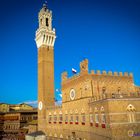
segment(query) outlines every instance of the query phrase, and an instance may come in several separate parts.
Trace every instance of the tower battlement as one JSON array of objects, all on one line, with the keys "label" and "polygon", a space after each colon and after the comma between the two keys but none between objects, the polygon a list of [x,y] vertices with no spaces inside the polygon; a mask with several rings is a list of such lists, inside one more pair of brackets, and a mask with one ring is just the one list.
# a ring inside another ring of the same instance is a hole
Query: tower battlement
[{"label": "tower battlement", "polygon": [[63,72],[61,75],[61,77],[62,83],[66,81],[74,80],[75,79],[81,76],[87,75],[90,76],[90,75],[93,76],[111,76],[109,77],[113,76],[111,77],[115,76],[120,77],[124,77],[133,78],[133,73],[123,72],[125,73],[121,72],[106,71],[105,70],[101,71],[102,70],[91,70],[89,74],[88,69],[88,59],[86,59],[81,62],[80,63],[80,72],[78,74],[74,74],[72,77],[68,77],[68,75],[67,71]]},{"label": "tower battlement", "polygon": [[109,76],[122,76],[127,77],[125,76],[129,77],[133,77],[133,73],[123,72],[125,73],[121,72],[117,72],[107,71],[103,70],[105,71],[96,70],[95,72],[95,70],[91,70],[91,73],[89,74],[96,75]]}]

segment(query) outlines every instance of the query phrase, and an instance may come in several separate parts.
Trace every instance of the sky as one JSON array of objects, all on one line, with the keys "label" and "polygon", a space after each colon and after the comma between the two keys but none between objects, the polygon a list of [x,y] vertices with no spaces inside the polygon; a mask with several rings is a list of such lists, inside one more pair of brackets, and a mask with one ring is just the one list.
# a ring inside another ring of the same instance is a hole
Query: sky
[{"label": "sky", "polygon": [[[134,75],[135,85],[140,85],[140,12],[140,0],[47,0],[48,7],[53,13],[53,26],[56,30],[56,34],[57,36],[54,48],[55,60],[55,89],[58,89],[55,94],[57,100],[61,100],[60,94],[61,92],[61,73],[64,71],[68,71],[68,75],[72,76],[71,68],[75,68],[79,73],[79,63],[86,57],[89,61],[89,70],[101,70],[123,72],[132,72]],[[0,0],[0,102],[4,102],[12,104],[27,102],[35,102],[37,99],[37,49],[35,41],[35,32],[38,27],[38,13],[44,2],[43,0]]]}]

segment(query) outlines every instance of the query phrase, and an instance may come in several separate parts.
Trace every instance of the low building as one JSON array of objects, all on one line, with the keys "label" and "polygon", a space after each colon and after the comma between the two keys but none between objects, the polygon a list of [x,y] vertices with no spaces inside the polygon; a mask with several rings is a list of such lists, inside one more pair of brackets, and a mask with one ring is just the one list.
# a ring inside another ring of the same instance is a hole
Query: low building
[{"label": "low building", "polygon": [[[35,129],[34,130],[37,131],[37,123],[33,125],[32,128],[31,127],[31,126],[30,122],[37,122],[37,109],[33,109],[33,107],[32,106],[30,111],[27,104],[26,106],[25,103],[23,107],[23,105],[18,105],[16,106],[20,106],[19,111],[16,107],[15,111],[13,108],[13,110],[8,112],[4,112],[0,114],[0,137],[1,135],[0,139],[5,140],[3,139],[11,140],[9,139],[14,138],[14,140],[24,140],[25,138],[25,134],[27,134],[29,132],[33,132],[33,127],[34,125],[35,127]],[[24,108],[25,106],[25,110],[23,110]],[[31,130],[29,130],[30,128],[31,128]]]},{"label": "low building", "polygon": [[23,103],[19,104],[11,105],[9,107],[11,111],[13,110],[17,111],[18,110],[33,110],[33,107],[27,104]]},{"label": "low building", "polygon": [[9,104],[4,103],[0,103],[0,112],[9,112]]}]

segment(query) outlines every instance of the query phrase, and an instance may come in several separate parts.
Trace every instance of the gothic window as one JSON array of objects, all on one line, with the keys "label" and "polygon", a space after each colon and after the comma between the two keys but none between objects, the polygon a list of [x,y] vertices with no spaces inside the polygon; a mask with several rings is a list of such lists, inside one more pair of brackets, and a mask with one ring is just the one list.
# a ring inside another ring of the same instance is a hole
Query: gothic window
[{"label": "gothic window", "polygon": [[95,116],[95,126],[98,127],[99,119],[98,108],[96,106],[94,110]]},{"label": "gothic window", "polygon": [[66,113],[65,118],[65,124],[69,123],[68,122],[68,115]]},{"label": "gothic window", "polygon": [[61,124],[63,120],[62,114],[59,114],[59,123]]},{"label": "gothic window", "polygon": [[99,123],[99,116],[96,112],[95,117],[95,122],[98,123]]},{"label": "gothic window", "polygon": [[53,116],[49,115],[49,121],[48,119],[49,123],[51,123],[52,119],[52,117]]},{"label": "gothic window", "polygon": [[95,126],[98,127],[99,123],[99,114],[97,113],[95,113]]},{"label": "gothic window", "polygon": [[73,115],[71,115],[70,118],[70,124],[73,124]]},{"label": "gothic window", "polygon": [[105,113],[103,105],[100,110],[101,112],[101,120],[102,128],[105,128],[106,118]]},{"label": "gothic window", "polygon": [[78,124],[79,122],[79,118],[78,114],[76,115],[75,124]]},{"label": "gothic window", "polygon": [[58,116],[54,115],[54,123],[58,122],[57,121],[57,117]]},{"label": "gothic window", "polygon": [[49,23],[48,25],[48,18],[46,18],[46,25],[48,28]]},{"label": "gothic window", "polygon": [[106,117],[104,113],[102,113],[101,116],[101,120],[102,124],[105,124],[106,122]]},{"label": "gothic window", "polygon": [[131,123],[135,122],[135,114],[136,110],[134,106],[130,104],[131,105],[128,105],[127,109],[128,121]]},{"label": "gothic window", "polygon": [[86,119],[85,114],[82,114],[82,125],[85,125]]},{"label": "gothic window", "polygon": [[105,128],[106,127],[105,123],[106,125],[106,117],[104,113],[103,114],[102,112],[101,117],[102,128]]},{"label": "gothic window", "polygon": [[90,124],[92,127],[93,122],[93,118],[94,120],[93,115],[94,114],[90,114],[89,118],[90,116]]}]

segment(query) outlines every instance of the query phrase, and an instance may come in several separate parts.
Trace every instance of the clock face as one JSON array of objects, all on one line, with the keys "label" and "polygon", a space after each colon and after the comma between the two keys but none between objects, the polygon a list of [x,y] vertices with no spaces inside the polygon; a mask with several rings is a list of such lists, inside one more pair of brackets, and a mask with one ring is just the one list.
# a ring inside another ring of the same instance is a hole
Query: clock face
[{"label": "clock face", "polygon": [[38,105],[39,110],[42,110],[43,105],[41,101],[40,101]]},{"label": "clock face", "polygon": [[72,89],[70,91],[70,99],[73,100],[75,99],[75,91],[76,90]]}]

